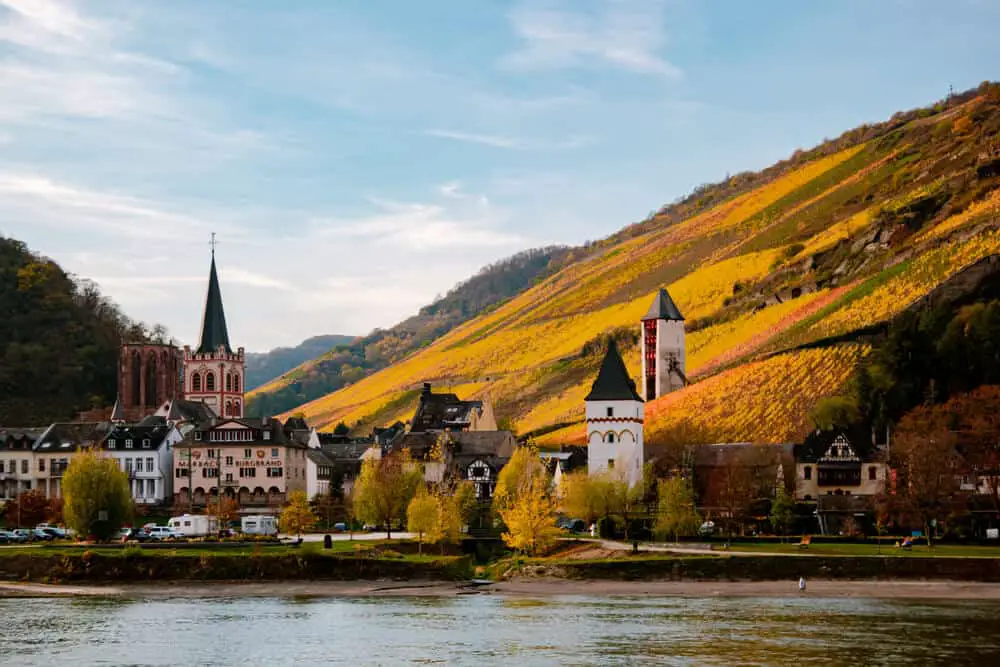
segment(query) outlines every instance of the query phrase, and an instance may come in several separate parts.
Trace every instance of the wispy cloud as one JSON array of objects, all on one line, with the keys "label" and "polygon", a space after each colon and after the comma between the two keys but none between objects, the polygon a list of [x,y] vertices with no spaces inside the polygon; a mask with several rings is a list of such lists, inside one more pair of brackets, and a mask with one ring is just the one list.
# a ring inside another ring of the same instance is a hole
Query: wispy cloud
[{"label": "wispy cloud", "polygon": [[511,136],[484,134],[442,129],[431,129],[426,132],[427,135],[462,142],[479,144],[495,148],[520,151],[539,151],[568,150],[585,146],[593,141],[587,137],[573,137],[560,141],[542,140]]},{"label": "wispy cloud", "polygon": [[510,17],[513,31],[520,40],[520,48],[504,57],[500,63],[504,67],[517,70],[560,69],[601,64],[641,74],[668,77],[679,77],[682,70],[660,55],[666,41],[662,0],[599,0],[598,11],[587,14],[577,9],[577,4],[529,1],[512,11]]}]

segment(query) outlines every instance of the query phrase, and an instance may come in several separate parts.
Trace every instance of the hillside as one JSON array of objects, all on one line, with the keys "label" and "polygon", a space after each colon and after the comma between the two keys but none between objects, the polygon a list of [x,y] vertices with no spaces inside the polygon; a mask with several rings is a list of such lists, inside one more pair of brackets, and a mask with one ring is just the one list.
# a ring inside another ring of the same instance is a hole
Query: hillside
[{"label": "hillside", "polygon": [[700,187],[692,195],[590,247],[571,250],[562,269],[496,309],[476,317],[387,368],[299,408],[317,426],[329,428],[341,420],[360,431],[412,414],[420,382],[429,381],[467,397],[491,397],[499,418],[512,419],[519,433],[533,435],[540,445],[582,440],[583,399],[598,363],[604,338],[616,336],[632,374],[639,375],[638,324],[656,288],[666,285],[687,318],[688,375],[692,385],[647,405],[647,439],[654,443],[675,437],[776,442],[798,439],[809,429],[809,412],[820,399],[840,392],[859,360],[870,353],[870,336],[899,314],[972,265],[1000,250],[1000,86],[986,83],[978,89],[874,125],[863,126],[761,172],[736,175],[719,184]]},{"label": "hillside", "polygon": [[455,327],[513,297],[553,272],[567,260],[568,248],[554,246],[525,251],[485,267],[413,316],[386,330],[377,329],[368,335],[319,352],[281,376],[248,394],[247,413],[253,415],[270,415],[283,412],[364,378],[427,346]]},{"label": "hillside", "polygon": [[299,365],[322,355],[335,347],[348,344],[357,337],[347,335],[322,335],[309,338],[294,347],[277,347],[265,353],[246,353],[246,390],[252,390],[276,378]]},{"label": "hillside", "polygon": [[54,262],[32,253],[21,241],[0,237],[0,337],[0,424],[7,426],[33,426],[71,418],[81,410],[112,405],[116,394],[119,347],[122,339],[139,342],[163,337],[162,330],[149,331],[126,317],[90,283],[76,282]]}]

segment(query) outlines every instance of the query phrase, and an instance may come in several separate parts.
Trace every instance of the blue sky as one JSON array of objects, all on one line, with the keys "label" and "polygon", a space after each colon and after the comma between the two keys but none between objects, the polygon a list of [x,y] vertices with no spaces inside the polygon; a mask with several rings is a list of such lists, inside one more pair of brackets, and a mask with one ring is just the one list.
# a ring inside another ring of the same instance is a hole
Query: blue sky
[{"label": "blue sky", "polygon": [[704,182],[762,166],[853,127],[998,77],[1000,4],[991,0],[844,0],[833,2],[646,0],[222,0],[120,1],[0,0],[0,233],[19,238],[76,274],[93,279],[133,317],[164,324],[183,343],[197,339],[207,274],[209,232],[219,233],[218,257],[232,342],[254,352],[322,333],[364,333],[377,326],[390,326],[490,261],[542,243],[577,243],[605,236]]}]

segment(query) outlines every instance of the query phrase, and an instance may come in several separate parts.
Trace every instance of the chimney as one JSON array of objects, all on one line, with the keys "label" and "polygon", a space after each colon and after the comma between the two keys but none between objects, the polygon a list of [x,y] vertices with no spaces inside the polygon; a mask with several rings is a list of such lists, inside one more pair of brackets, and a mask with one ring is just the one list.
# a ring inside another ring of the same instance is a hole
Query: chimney
[{"label": "chimney", "polygon": [[431,383],[427,382],[424,382],[423,385],[422,392],[421,396],[424,397],[425,396],[429,396],[431,393]]}]

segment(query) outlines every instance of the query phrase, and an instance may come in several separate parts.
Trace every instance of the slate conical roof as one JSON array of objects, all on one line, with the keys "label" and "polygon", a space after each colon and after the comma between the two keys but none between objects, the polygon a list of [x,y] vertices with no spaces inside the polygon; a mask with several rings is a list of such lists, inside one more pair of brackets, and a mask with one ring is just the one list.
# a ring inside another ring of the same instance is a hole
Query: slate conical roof
[{"label": "slate conical roof", "polygon": [[678,308],[666,289],[661,288],[658,292],[647,314],[643,317],[643,321],[648,320],[660,320],[658,319],[684,321],[684,317],[680,312]]},{"label": "slate conical roof", "polygon": [[591,390],[585,399],[587,401],[610,400],[627,400],[642,401],[636,390],[635,382],[630,378],[628,371],[617,349],[616,343],[612,340],[609,344],[607,351]]},{"label": "slate conical roof", "polygon": [[200,344],[197,350],[198,353],[210,353],[216,351],[221,344],[227,353],[232,353],[229,341],[220,288],[213,250],[211,265]]}]

